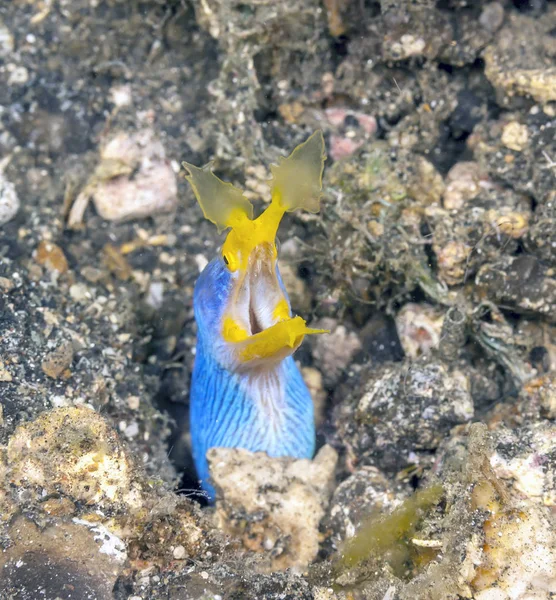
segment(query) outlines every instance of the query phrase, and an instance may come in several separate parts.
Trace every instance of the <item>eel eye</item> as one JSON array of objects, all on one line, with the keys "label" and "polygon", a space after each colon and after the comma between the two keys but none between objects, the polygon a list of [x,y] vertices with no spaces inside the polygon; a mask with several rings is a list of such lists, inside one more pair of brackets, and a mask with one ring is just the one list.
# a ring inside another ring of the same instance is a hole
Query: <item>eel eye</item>
[{"label": "eel eye", "polygon": [[226,253],[222,255],[223,260],[227,267],[229,271],[233,272],[237,270],[238,266],[238,261],[235,255],[231,252],[226,252]]}]

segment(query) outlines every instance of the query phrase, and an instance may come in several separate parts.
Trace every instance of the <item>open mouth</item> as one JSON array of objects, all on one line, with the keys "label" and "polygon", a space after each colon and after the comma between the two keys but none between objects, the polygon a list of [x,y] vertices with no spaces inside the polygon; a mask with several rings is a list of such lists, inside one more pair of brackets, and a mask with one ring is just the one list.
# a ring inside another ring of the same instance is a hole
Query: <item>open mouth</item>
[{"label": "open mouth", "polygon": [[306,334],[325,332],[306,327],[305,321],[300,316],[292,317],[289,306],[277,276],[274,250],[270,244],[261,244],[251,253],[248,268],[239,274],[233,291],[229,309],[224,320],[224,339],[232,344],[232,350],[239,363],[258,364],[279,361],[291,354],[298,348]]}]

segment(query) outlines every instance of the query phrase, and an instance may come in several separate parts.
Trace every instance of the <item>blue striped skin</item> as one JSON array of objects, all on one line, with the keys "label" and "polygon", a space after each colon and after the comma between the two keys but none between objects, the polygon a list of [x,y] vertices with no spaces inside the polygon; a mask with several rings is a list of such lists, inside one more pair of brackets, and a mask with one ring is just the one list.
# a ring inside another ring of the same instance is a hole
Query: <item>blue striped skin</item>
[{"label": "blue striped skin", "polygon": [[[254,451],[264,451],[271,457],[289,456],[297,458],[312,458],[315,446],[315,430],[312,398],[291,355],[265,372],[238,371],[227,358],[226,343],[222,338],[222,317],[228,303],[233,284],[232,276],[219,256],[209,263],[198,279],[194,293],[194,308],[197,325],[197,343],[190,395],[190,425],[193,454],[198,476],[205,491],[214,499],[214,489],[210,482],[206,451],[212,447],[236,447]],[[289,306],[289,301],[276,266],[279,283]]]}]

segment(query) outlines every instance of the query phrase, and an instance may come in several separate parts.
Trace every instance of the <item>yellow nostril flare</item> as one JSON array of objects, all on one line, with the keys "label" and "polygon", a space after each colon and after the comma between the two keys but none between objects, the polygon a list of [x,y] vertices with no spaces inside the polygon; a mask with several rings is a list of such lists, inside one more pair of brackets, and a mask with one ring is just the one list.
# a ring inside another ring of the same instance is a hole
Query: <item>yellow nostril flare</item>
[{"label": "yellow nostril flare", "polygon": [[223,182],[210,171],[210,164],[200,169],[183,162],[183,166],[187,173],[186,178],[191,185],[197,200],[206,218],[216,224],[219,230],[231,228],[223,246],[222,255],[230,271],[247,268],[251,252],[262,243],[268,243],[272,245],[276,257],[275,240],[279,224],[285,213],[301,208],[313,212],[319,211],[325,155],[325,146],[322,131],[317,131],[301,144],[287,157],[281,157],[276,165],[271,165],[272,179],[270,183],[272,202],[258,218],[253,219],[253,207],[241,190],[228,183]]}]

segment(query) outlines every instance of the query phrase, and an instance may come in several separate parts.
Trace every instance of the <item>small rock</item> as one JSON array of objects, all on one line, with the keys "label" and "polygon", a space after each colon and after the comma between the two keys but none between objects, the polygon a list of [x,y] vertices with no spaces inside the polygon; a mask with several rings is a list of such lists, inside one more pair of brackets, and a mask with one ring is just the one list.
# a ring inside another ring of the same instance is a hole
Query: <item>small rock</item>
[{"label": "small rock", "polygon": [[329,446],[324,446],[313,460],[286,458],[271,458],[264,452],[253,453],[237,448],[212,448],[207,453],[214,485],[217,491],[216,518],[219,525],[225,532],[241,537],[246,548],[263,553],[270,551],[268,568],[273,571],[286,568],[303,569],[317,556],[319,545],[319,524],[328,503],[338,454]]},{"label": "small rock", "polygon": [[49,377],[56,379],[62,375],[71,364],[74,352],[72,343],[67,340],[60,344],[57,348],[48,354],[41,364],[41,367],[44,373]]},{"label": "small rock", "polygon": [[0,277],[0,289],[3,293],[7,293],[13,290],[15,286],[15,285],[12,280],[9,279],[5,277]]},{"label": "small rock", "polygon": [[36,260],[38,264],[45,267],[51,271],[55,271],[61,274],[68,272],[68,262],[62,249],[54,243],[43,240],[40,242],[36,252]]},{"label": "small rock", "polygon": [[135,437],[139,434],[139,427],[137,422],[133,422],[131,423],[125,427],[124,431],[124,435],[129,439],[133,439]]},{"label": "small rock", "polygon": [[462,208],[466,202],[478,196],[481,190],[481,182],[488,179],[478,163],[469,161],[467,162],[458,162],[451,168],[447,175],[446,181],[447,183],[443,198],[443,203],[445,209],[452,210],[458,210]]},{"label": "small rock", "polygon": [[27,68],[23,66],[14,66],[10,73],[8,80],[8,85],[12,86],[15,85],[23,85],[27,83],[29,79],[29,72]]},{"label": "small rock", "polygon": [[81,283],[77,283],[70,286],[69,291],[70,296],[74,301],[79,302],[83,302],[87,301],[91,299],[91,295],[89,290],[87,286]]},{"label": "small rock", "polygon": [[550,323],[556,323],[556,276],[553,269],[548,268],[540,261],[532,255],[523,254],[515,257],[502,257],[497,261],[483,266],[476,275],[475,282],[479,292],[498,305],[520,313],[541,315]]},{"label": "small rock", "polygon": [[332,532],[333,540],[337,545],[354,536],[364,520],[371,514],[393,508],[401,502],[402,494],[398,497],[387,478],[375,467],[364,465],[339,485],[334,492],[324,524],[325,528]]},{"label": "small rock", "polygon": [[443,179],[432,163],[422,157],[416,157],[415,170],[408,184],[408,193],[422,205],[427,205],[436,203],[439,204],[444,193],[445,187]]},{"label": "small rock", "polygon": [[145,299],[146,304],[151,307],[156,311],[160,310],[163,304],[164,298],[164,286],[163,282],[157,281],[153,281],[149,286]]},{"label": "small rock", "polygon": [[201,273],[208,264],[208,259],[202,254],[197,254],[194,256],[194,260],[197,266],[199,273]]},{"label": "small rock", "polygon": [[492,33],[496,32],[502,25],[504,18],[504,9],[501,3],[497,2],[492,2],[485,5],[479,17],[479,24],[488,31]]},{"label": "small rock", "polygon": [[111,87],[109,92],[110,100],[116,107],[121,108],[132,104],[132,93],[131,86],[125,84],[120,85],[115,85]]},{"label": "small rock", "polygon": [[127,400],[128,407],[132,410],[136,410],[138,409],[140,404],[140,400],[139,396],[129,396]]},{"label": "small rock", "polygon": [[100,282],[106,275],[104,271],[98,268],[90,266],[86,266],[81,269],[81,275],[89,282],[94,284]]},{"label": "small rock", "polygon": [[68,219],[69,226],[74,228],[80,226],[89,200],[92,196],[97,211],[105,219],[113,221],[125,221],[173,211],[177,205],[177,188],[176,175],[167,160],[164,148],[152,130],[148,129],[132,134],[121,132],[114,136],[101,150],[100,163],[84,188],[75,201]]},{"label": "small rock", "polygon": [[[524,388],[524,390],[534,394],[538,397],[540,406],[544,416],[548,419],[555,420],[556,418],[556,373],[554,370],[545,376],[532,381],[528,382]],[[530,391],[533,387],[534,392]]]},{"label": "small rock", "polygon": [[1,19],[0,22],[0,57],[5,58],[9,56],[14,50],[15,46],[14,42],[14,38],[12,34],[9,29]]},{"label": "small rock", "polygon": [[458,285],[464,281],[467,267],[468,257],[471,251],[471,247],[459,241],[453,240],[441,246],[433,243],[433,248],[438,260],[438,264],[439,276],[447,285],[452,286]]},{"label": "small rock", "polygon": [[356,151],[362,147],[364,142],[362,140],[356,141],[349,138],[335,135],[331,135],[330,140],[330,156],[335,162],[345,158],[352,156]]},{"label": "small rock", "polygon": [[412,303],[405,304],[397,315],[395,320],[399,338],[405,353],[409,358],[414,359],[421,355],[430,353],[431,350],[438,348],[442,326],[444,319],[444,312],[433,306],[425,303],[418,304]]},{"label": "small rock", "polygon": [[20,207],[20,202],[13,183],[7,180],[4,175],[4,170],[11,157],[7,157],[0,162],[0,228],[15,217]]},{"label": "small rock", "polygon": [[497,34],[494,42],[484,50],[485,74],[502,98],[499,104],[509,101],[516,94],[530,96],[538,102],[544,104],[556,100],[556,70],[554,66],[554,57],[549,53],[550,24],[548,19],[546,32],[543,36],[543,26],[538,19],[533,19],[524,15],[512,13],[504,26]]},{"label": "small rock", "polygon": [[408,33],[401,36],[398,41],[392,43],[391,47],[388,49],[391,56],[397,59],[406,59],[412,56],[418,56],[422,54],[426,47],[426,42],[423,38],[414,36],[414,35]]},{"label": "small rock", "polygon": [[556,267],[556,227],[554,227],[553,214],[553,207],[556,206],[556,188],[547,194],[546,204],[537,207],[534,213],[533,219],[525,241],[525,250],[535,255],[544,262],[552,266]]},{"label": "small rock", "polygon": [[515,430],[502,430],[498,432],[495,450],[490,459],[490,463],[497,477],[510,481],[519,496],[539,505],[556,507],[556,481],[554,477],[556,470],[556,425],[552,422],[546,420],[538,423],[527,424]]},{"label": "small rock", "polygon": [[181,545],[179,545],[175,547],[173,551],[173,555],[174,559],[179,560],[183,560],[187,555],[185,548]]},{"label": "small rock", "polygon": [[481,484],[477,485],[474,491],[475,506],[491,515],[484,525],[484,533],[482,537],[475,537],[466,548],[467,556],[463,564],[474,567],[462,569],[462,574],[470,578],[473,597],[477,600],[528,600],[532,599],[547,600],[556,589],[556,537],[549,515],[538,506],[530,505],[524,510],[505,510],[502,504],[497,501],[494,489],[489,493],[481,492],[482,499],[478,501],[478,490],[490,486],[486,480]]},{"label": "small rock", "polygon": [[528,142],[528,131],[526,126],[514,121],[506,124],[503,130],[501,140],[504,146],[508,148],[519,152],[524,150],[527,146]]},{"label": "small rock", "polygon": [[0,362],[0,382],[11,382],[13,378],[12,377],[12,376],[6,368],[5,369],[4,363]]}]

